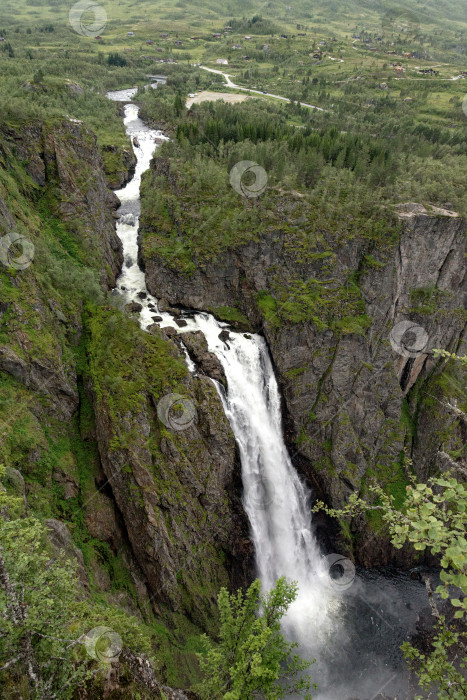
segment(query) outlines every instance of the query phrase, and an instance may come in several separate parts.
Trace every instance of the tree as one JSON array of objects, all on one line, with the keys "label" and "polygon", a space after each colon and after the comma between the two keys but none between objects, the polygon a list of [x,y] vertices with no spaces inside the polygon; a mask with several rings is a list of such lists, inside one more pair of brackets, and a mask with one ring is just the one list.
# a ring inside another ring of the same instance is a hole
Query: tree
[{"label": "tree", "polygon": [[[109,663],[117,660],[124,639],[130,647],[150,651],[150,644],[137,620],[114,608],[94,604],[80,588],[75,568],[62,551],[57,555],[49,543],[46,529],[39,519],[28,512],[24,487],[22,498],[10,495],[3,485],[6,469],[0,464],[0,687],[28,686],[27,697],[33,700],[54,699],[66,700],[73,697],[77,689],[109,667]],[[22,480],[18,472],[16,478]]]},{"label": "tree", "polygon": [[116,52],[112,53],[109,53],[107,60],[108,65],[110,65],[122,67],[127,65],[127,62],[125,58]]},{"label": "tree", "polygon": [[183,113],[185,106],[184,100],[183,100],[182,96],[178,93],[177,93],[174,100],[174,108],[177,116],[179,116]]},{"label": "tree", "polygon": [[393,496],[388,495],[377,485],[370,487],[370,492],[377,498],[376,505],[370,505],[355,494],[351,495],[345,508],[340,510],[330,509],[321,502],[316,503],[315,510],[322,509],[334,517],[351,516],[371,510],[379,510],[390,532],[392,545],[400,549],[408,540],[416,550],[423,551],[427,549],[433,554],[440,556],[442,584],[436,589],[442,598],[449,599],[455,610],[453,623],[448,623],[445,616],[440,613],[433,597],[430,578],[425,578],[430,605],[436,621],[431,654],[425,654],[407,642],[402,645],[404,655],[409,665],[418,677],[421,688],[440,700],[448,699],[461,700],[467,696],[467,682],[461,670],[467,668],[467,632],[455,622],[465,616],[467,607],[467,566],[467,487],[450,476],[446,475],[441,478],[431,478],[427,484],[413,482],[406,490],[406,501],[402,512],[395,508]]},{"label": "tree", "polygon": [[261,595],[261,584],[259,580],[254,581],[245,594],[240,590],[231,595],[224,587],[219,593],[218,602],[220,621],[220,644],[214,644],[206,635],[202,636],[207,653],[198,655],[204,679],[197,689],[203,700],[251,700],[260,694],[267,700],[276,700],[292,693],[298,693],[306,700],[310,698],[311,679],[304,672],[310,664],[292,652],[299,645],[287,641],[281,631],[280,622],[297,595],[297,584],[280,577],[273,589],[265,595]]}]

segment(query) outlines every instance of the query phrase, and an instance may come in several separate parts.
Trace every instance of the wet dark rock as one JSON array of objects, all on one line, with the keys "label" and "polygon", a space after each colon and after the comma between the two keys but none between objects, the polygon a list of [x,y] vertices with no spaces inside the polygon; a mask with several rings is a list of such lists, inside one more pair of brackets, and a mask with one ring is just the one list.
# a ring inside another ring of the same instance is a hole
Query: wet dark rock
[{"label": "wet dark rock", "polygon": [[166,327],[162,329],[161,328],[162,333],[168,338],[173,338],[177,336],[178,335],[176,329],[172,327]]},{"label": "wet dark rock", "polygon": [[158,315],[155,315],[151,317],[153,321],[155,321],[157,323],[164,321],[162,317]]},{"label": "wet dark rock", "polygon": [[226,388],[227,384],[225,374],[220,361],[214,353],[209,352],[207,342],[204,334],[200,331],[196,331],[183,334],[183,343],[187,349],[190,356],[201,371],[208,376],[218,381]]},{"label": "wet dark rock", "polygon": [[126,309],[130,312],[133,313],[137,313],[141,312],[142,308],[143,308],[141,304],[137,302],[134,301],[126,305]]},{"label": "wet dark rock", "polygon": [[166,299],[162,298],[158,300],[158,307],[160,311],[164,313],[169,311],[170,307],[170,306]]},{"label": "wet dark rock", "polygon": [[180,319],[176,318],[175,321],[178,327],[185,327],[188,325],[186,320],[182,319]]},{"label": "wet dark rock", "polygon": [[224,342],[224,343],[230,339],[230,333],[226,330],[222,330],[219,334],[219,339]]},{"label": "wet dark rock", "polygon": [[147,293],[143,291],[141,291],[137,293],[137,297],[144,300],[145,299],[147,298]]}]

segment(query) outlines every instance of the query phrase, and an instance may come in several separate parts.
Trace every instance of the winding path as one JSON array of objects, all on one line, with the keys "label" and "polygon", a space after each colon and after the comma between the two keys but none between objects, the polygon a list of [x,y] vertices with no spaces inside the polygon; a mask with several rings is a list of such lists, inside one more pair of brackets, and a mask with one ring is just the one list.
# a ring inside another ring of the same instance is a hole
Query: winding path
[{"label": "winding path", "polygon": [[[212,69],[204,66],[200,65],[200,68],[209,72],[217,74],[222,75],[226,81],[227,86],[238,90],[242,90],[251,93],[268,96],[277,99],[290,103],[293,101],[288,98],[282,96],[266,92],[245,87],[239,86],[232,82],[229,75],[219,70]],[[306,107],[318,110],[319,111],[325,112],[329,111],[314,105],[302,102],[299,102],[300,105]]]}]

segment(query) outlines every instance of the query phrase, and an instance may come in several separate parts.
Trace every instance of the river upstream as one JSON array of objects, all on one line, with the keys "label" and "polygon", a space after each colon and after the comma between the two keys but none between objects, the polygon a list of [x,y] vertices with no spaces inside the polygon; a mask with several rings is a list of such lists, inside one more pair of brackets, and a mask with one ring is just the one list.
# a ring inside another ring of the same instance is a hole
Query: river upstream
[{"label": "river upstream", "polygon": [[[285,575],[299,584],[299,595],[284,621],[284,633],[298,642],[302,656],[316,659],[310,670],[313,680],[318,683],[317,700],[374,700],[378,698],[413,698],[399,645],[414,633],[420,611],[427,603],[424,585],[402,572],[355,571],[350,562],[337,568],[341,576],[335,576],[333,555],[323,556],[313,533],[310,494],[293,467],[283,439],[279,392],[265,339],[258,335],[246,335],[229,330],[230,338],[226,343],[219,338],[219,333],[228,326],[207,313],[181,313],[188,326],[179,328],[171,314],[158,311],[157,300],[147,292],[144,273],[138,266],[138,226],[140,211],[140,187],[142,174],[148,169],[156,146],[164,137],[161,132],[149,129],[138,117],[138,107],[130,102],[134,91],[121,91],[107,95],[110,99],[126,102],[124,123],[137,157],[137,166],[132,180],[116,193],[121,202],[117,232],[123,244],[124,265],[115,290],[124,297],[126,303],[136,301],[141,304],[140,323],[144,330],[153,324],[155,313],[161,317],[160,327],[173,327],[180,333],[197,330],[204,333],[210,351],[216,354],[224,369],[228,386],[227,392],[217,386],[226,413],[238,443],[241,459],[245,509],[249,519],[255,548],[257,571],[265,589],[271,588],[278,577]],[[196,372],[196,366],[186,357],[190,372]],[[139,292],[146,292],[146,299],[138,297]]]}]

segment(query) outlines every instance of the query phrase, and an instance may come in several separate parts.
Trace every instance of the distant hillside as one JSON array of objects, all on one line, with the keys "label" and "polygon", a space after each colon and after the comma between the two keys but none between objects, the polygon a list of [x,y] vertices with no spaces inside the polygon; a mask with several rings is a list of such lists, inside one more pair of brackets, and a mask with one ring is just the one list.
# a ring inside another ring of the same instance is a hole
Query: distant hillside
[{"label": "distant hillside", "polygon": [[[467,28],[465,0],[429,0],[410,2],[400,2],[388,0],[316,0],[297,0],[290,5],[276,0],[266,3],[259,0],[230,0],[220,3],[215,0],[199,0],[195,3],[182,0],[140,0],[136,3],[132,0],[104,0],[100,4],[105,8],[110,24],[120,23],[126,26],[143,21],[150,30],[152,24],[163,27],[165,23],[179,23],[195,27],[233,18],[251,17],[257,13],[286,27],[292,27],[298,23],[324,21],[336,29],[350,22],[366,23],[370,26],[381,24],[387,12],[411,13],[423,27],[436,24],[438,28],[449,28],[461,35]],[[0,23],[12,23],[51,21],[58,24],[67,22],[69,9],[74,4],[69,0],[3,0],[0,9]]]}]

